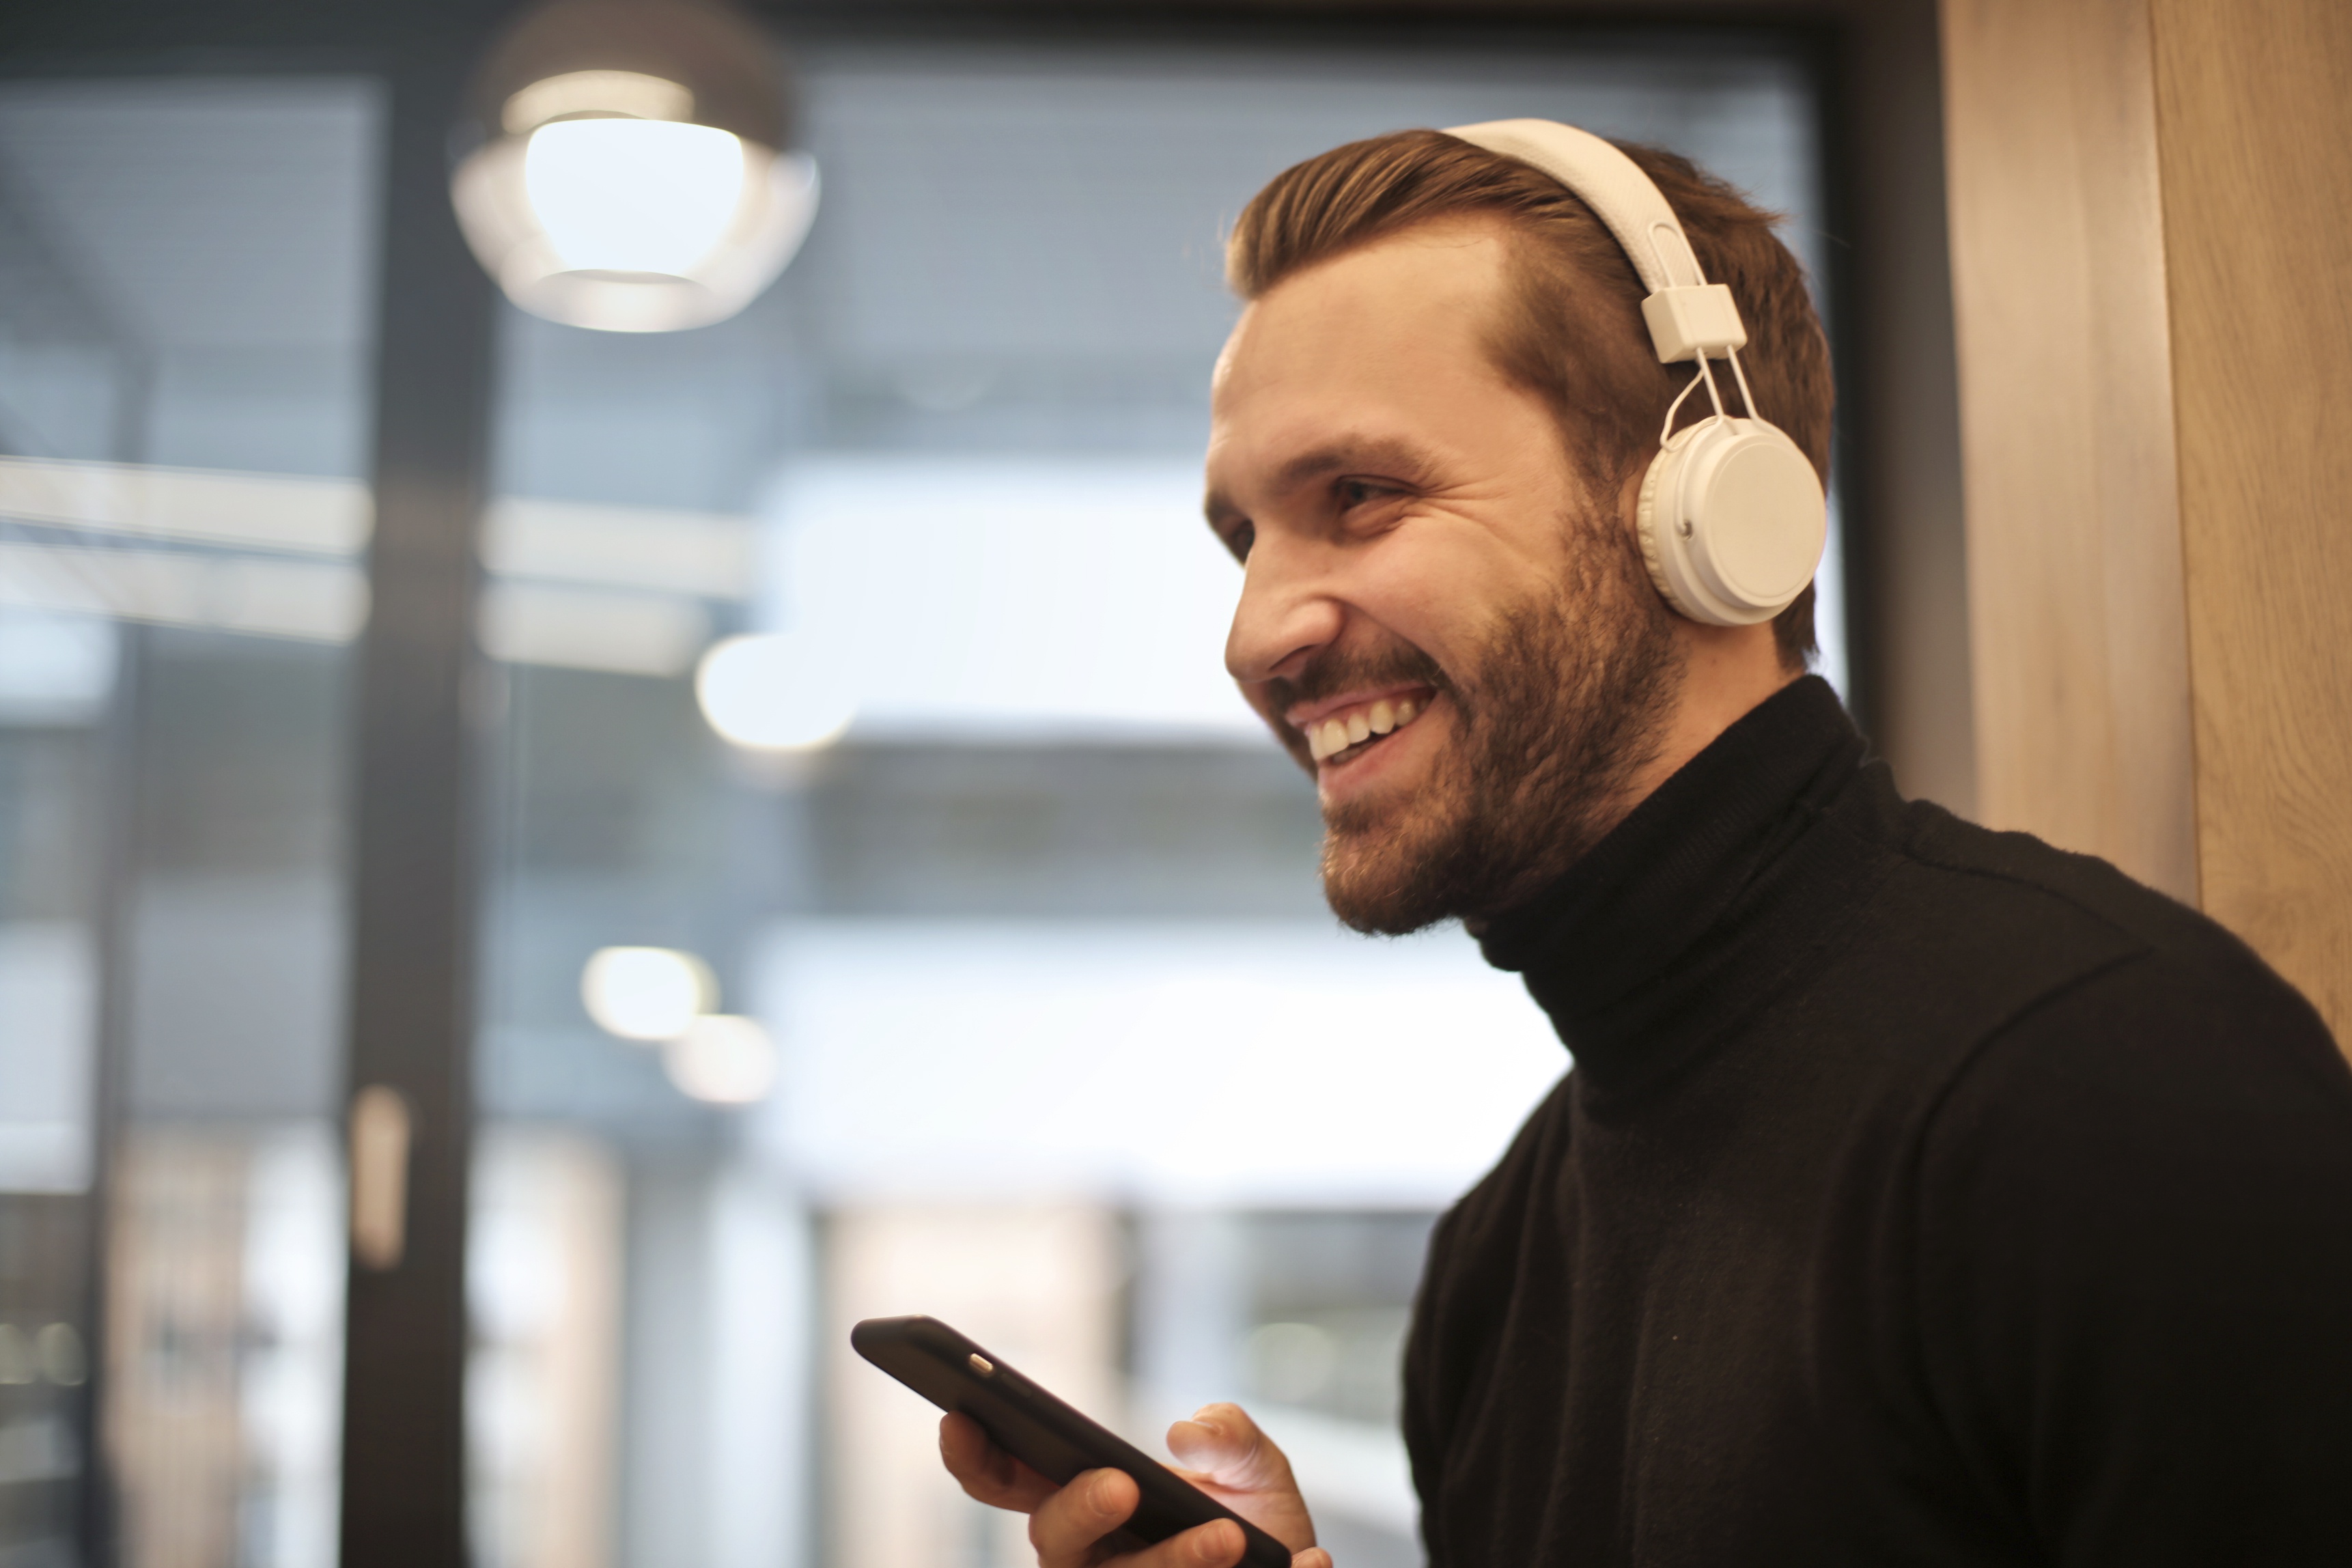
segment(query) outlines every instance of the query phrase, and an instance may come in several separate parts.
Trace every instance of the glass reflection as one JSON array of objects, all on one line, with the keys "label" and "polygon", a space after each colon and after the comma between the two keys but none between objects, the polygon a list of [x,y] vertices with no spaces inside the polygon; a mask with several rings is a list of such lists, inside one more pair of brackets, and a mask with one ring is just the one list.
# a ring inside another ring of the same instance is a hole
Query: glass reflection
[{"label": "glass reflection", "polygon": [[[380,104],[368,83],[192,79],[9,83],[0,89],[0,1548],[7,1562],[65,1565],[95,1552],[90,1521],[105,1519],[125,1564],[320,1568],[334,1557],[344,1258],[341,1161],[335,1131],[342,1012],[341,773],[347,651],[364,617],[366,385]],[[100,1453],[112,1471],[101,1494],[90,1472]]]}]

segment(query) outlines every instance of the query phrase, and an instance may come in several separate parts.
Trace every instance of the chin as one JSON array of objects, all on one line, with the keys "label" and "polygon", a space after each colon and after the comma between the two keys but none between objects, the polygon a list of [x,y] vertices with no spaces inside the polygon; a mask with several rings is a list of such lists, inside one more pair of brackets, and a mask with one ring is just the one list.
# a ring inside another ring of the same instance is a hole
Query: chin
[{"label": "chin", "polygon": [[1454,850],[1462,832],[1456,821],[1428,822],[1426,813],[1411,811],[1406,821],[1392,826],[1334,823],[1328,827],[1322,855],[1322,878],[1327,902],[1340,922],[1365,934],[1406,935],[1465,912],[1458,905],[1462,890],[1456,883],[1460,862]]}]

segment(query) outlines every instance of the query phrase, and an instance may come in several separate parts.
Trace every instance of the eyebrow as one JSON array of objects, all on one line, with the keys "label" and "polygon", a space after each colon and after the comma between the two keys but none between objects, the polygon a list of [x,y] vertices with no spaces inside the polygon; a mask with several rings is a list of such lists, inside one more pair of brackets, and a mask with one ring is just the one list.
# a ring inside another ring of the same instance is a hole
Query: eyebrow
[{"label": "eyebrow", "polygon": [[[1426,453],[1408,441],[1395,437],[1343,437],[1300,454],[1284,462],[1274,473],[1269,489],[1279,495],[1328,476],[1366,468],[1402,479],[1420,479],[1431,467]],[[1203,500],[1203,513],[1213,530],[1244,515],[1229,496],[1213,488]]]}]

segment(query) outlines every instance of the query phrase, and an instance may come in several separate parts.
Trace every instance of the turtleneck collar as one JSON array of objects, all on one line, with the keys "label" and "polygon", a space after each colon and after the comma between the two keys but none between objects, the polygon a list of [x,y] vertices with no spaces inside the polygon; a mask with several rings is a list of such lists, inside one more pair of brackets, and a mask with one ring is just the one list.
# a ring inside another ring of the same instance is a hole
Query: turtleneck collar
[{"label": "turtleneck collar", "polygon": [[1744,716],[1654,791],[1556,884],[1527,906],[1490,923],[1479,940],[1490,963],[1519,973],[1571,1051],[1587,1093],[1628,1094],[1703,1052],[1789,978],[1875,879],[1869,821],[1888,822],[1900,805],[1882,768],[1863,769],[1864,745],[1828,683],[1811,676],[1792,683]]}]

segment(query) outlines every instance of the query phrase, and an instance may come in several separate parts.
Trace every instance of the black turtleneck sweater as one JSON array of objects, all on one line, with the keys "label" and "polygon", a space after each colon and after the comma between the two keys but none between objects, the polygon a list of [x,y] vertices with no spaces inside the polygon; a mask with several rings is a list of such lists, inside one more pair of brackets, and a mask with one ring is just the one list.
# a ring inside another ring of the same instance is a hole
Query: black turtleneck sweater
[{"label": "black turtleneck sweater", "polygon": [[2352,1564],[2352,1075],[2310,1005],[2221,928],[2094,861],[1901,800],[1823,682],[1805,679],[1755,710],[1656,791],[1540,902],[1483,934],[1488,959],[1523,975],[1572,1053],[1574,1068],[1435,1235],[1407,1355],[1406,1426],[1433,1568],[1729,1568],[1748,1564]]}]

